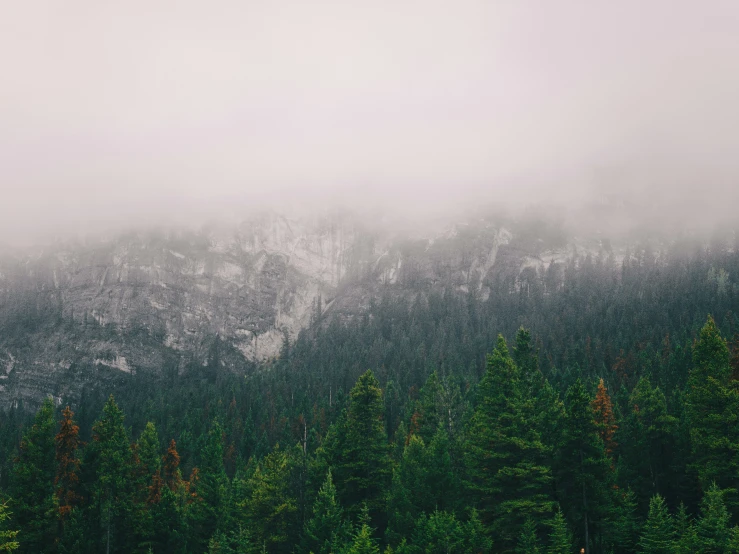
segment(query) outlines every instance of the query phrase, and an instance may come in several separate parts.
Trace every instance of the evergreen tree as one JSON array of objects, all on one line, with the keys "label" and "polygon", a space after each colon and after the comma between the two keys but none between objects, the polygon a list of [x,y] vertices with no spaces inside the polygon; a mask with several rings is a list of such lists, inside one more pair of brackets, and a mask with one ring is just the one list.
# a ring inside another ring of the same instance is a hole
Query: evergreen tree
[{"label": "evergreen tree", "polygon": [[313,509],[313,515],[307,522],[304,530],[303,551],[318,554],[328,554],[336,550],[337,546],[346,541],[348,534],[347,526],[343,516],[343,510],[337,501],[336,490],[330,469],[325,480],[318,493]]},{"label": "evergreen tree", "polygon": [[443,400],[444,392],[442,384],[436,371],[433,371],[421,389],[417,409],[412,420],[412,426],[410,433],[415,434],[422,438],[425,443],[429,443],[446,416],[443,412]]},{"label": "evergreen tree", "polygon": [[551,529],[549,537],[549,546],[547,550],[547,554],[571,554],[573,549],[573,543],[572,536],[567,527],[567,523],[561,510],[557,510],[549,525]]},{"label": "evergreen tree", "polygon": [[617,445],[614,437],[618,428],[613,410],[613,405],[602,377],[599,382],[595,398],[592,403],[592,407],[594,412],[594,420],[598,430],[598,433],[604,445],[606,456],[612,456]]},{"label": "evergreen tree", "polygon": [[425,474],[426,484],[424,488],[428,493],[428,497],[422,502],[423,510],[430,514],[432,510],[453,511],[459,506],[461,486],[458,468],[455,467],[455,463],[460,457],[456,447],[453,443],[446,426],[440,425],[426,449],[426,455],[427,465]]},{"label": "evergreen tree", "polygon": [[251,492],[250,496],[244,500],[243,506],[247,520],[246,521],[256,543],[265,545],[270,552],[289,552],[292,546],[298,542],[299,524],[298,500],[291,487],[293,476],[300,464],[299,448],[283,450],[277,445],[257,466],[248,483],[248,488]]},{"label": "evergreen tree", "polygon": [[365,522],[356,533],[350,546],[347,551],[347,554],[379,554],[380,550],[375,540],[372,535],[372,530]]},{"label": "evergreen tree", "polygon": [[88,484],[91,488],[90,497],[92,510],[88,510],[89,517],[95,514],[100,526],[98,530],[99,535],[89,537],[91,541],[100,545],[107,554],[111,552],[128,552],[132,551],[131,539],[133,535],[131,531],[132,492],[129,484],[132,474],[132,454],[128,437],[124,424],[124,415],[111,395],[104,406],[102,416],[93,425],[93,439],[86,451],[86,463],[94,474],[94,481]]},{"label": "evergreen tree", "polygon": [[492,540],[487,536],[482,522],[479,517],[477,510],[471,509],[469,520],[464,525],[464,530],[467,541],[466,553],[473,554],[486,554],[492,552],[493,544]]},{"label": "evergreen tree", "polygon": [[428,472],[430,468],[425,445],[422,438],[416,435],[411,435],[400,462],[394,469],[388,504],[388,520],[389,524],[387,532],[389,539],[395,544],[400,538],[410,536],[416,520],[422,512],[434,510],[435,506],[428,510],[428,501],[433,498],[432,491],[434,484],[428,480]]},{"label": "evergreen tree", "polygon": [[152,547],[155,535],[152,506],[160,502],[162,486],[161,469],[161,459],[159,451],[159,440],[155,425],[151,422],[148,422],[135,445],[134,454],[134,475],[133,479],[135,508],[134,509],[134,524],[140,548]]},{"label": "evergreen tree", "polygon": [[80,481],[79,471],[80,467],[79,451],[81,444],[79,437],[79,428],[73,420],[74,414],[68,405],[62,412],[62,418],[59,423],[59,431],[55,438],[55,449],[56,471],[54,483],[58,506],[60,521],[64,522],[69,516],[73,508],[80,502],[81,498],[79,493]]},{"label": "evergreen tree", "polygon": [[650,499],[649,513],[639,541],[639,552],[646,554],[670,554],[674,548],[674,538],[675,532],[672,519],[664,500],[661,496],[657,494]]},{"label": "evergreen tree", "polygon": [[223,430],[217,419],[212,425],[205,438],[205,445],[201,454],[201,464],[196,473],[196,478],[191,480],[190,486],[191,502],[188,512],[188,524],[190,536],[188,543],[195,548],[205,548],[218,527],[219,520],[224,513],[228,482],[223,462]]},{"label": "evergreen tree", "polygon": [[383,410],[382,393],[379,384],[372,371],[368,370],[359,379],[350,392],[350,403],[343,426],[343,433],[339,433],[338,450],[333,453],[333,464],[339,498],[350,513],[355,513],[364,502],[366,504],[373,521],[383,524],[385,515],[387,493],[391,476],[391,460],[389,455],[390,449],[382,419]]},{"label": "evergreen tree", "polygon": [[162,460],[162,468],[164,485],[165,485],[172,491],[177,491],[182,484],[182,477],[180,467],[180,457],[176,447],[176,443],[174,439],[171,439],[169,446]]},{"label": "evergreen tree", "polygon": [[462,525],[452,513],[435,511],[429,516],[422,514],[416,523],[410,550],[414,552],[419,552],[431,554],[441,554],[453,552],[464,552],[466,540],[464,529]]},{"label": "evergreen tree", "polygon": [[40,554],[51,550],[57,530],[57,506],[54,492],[55,458],[55,448],[54,439],[55,433],[54,406],[51,399],[46,399],[36,414],[33,425],[24,435],[20,445],[19,455],[14,464],[11,485],[11,494],[14,499],[13,512],[14,525],[23,531],[23,539],[19,551]]},{"label": "evergreen tree", "polygon": [[479,399],[471,419],[467,435],[466,460],[469,487],[477,502],[484,523],[492,527],[500,551],[511,551],[526,520],[546,521],[554,506],[549,495],[551,480],[551,470],[544,465],[545,448],[531,422],[531,406],[523,397],[519,369],[511,358],[504,338],[500,335],[495,350],[488,358],[487,371],[478,388]]},{"label": "evergreen tree", "polygon": [[686,409],[690,425],[690,433],[693,455],[693,466],[699,477],[702,486],[705,490],[715,482],[721,488],[733,488],[739,473],[738,461],[739,445],[739,392],[731,380],[731,368],[729,364],[729,350],[713,319],[710,315],[693,348],[693,366],[690,370],[686,398]]},{"label": "evergreen tree", "polygon": [[705,493],[701,506],[701,517],[696,524],[698,551],[708,554],[722,554],[727,551],[731,538],[730,517],[724,502],[724,493],[715,483]]},{"label": "evergreen tree", "polygon": [[595,537],[591,536],[609,527],[608,517],[612,510],[610,487],[613,481],[610,462],[605,453],[603,442],[600,438],[591,407],[591,400],[582,383],[579,379],[568,389],[565,400],[566,416],[565,416],[562,442],[558,450],[556,465],[556,481],[559,498],[569,521],[577,533],[578,542],[584,546],[586,554],[590,553]]},{"label": "evergreen tree", "polygon": [[0,502],[0,552],[11,552],[17,550],[19,547],[19,542],[16,540],[20,531],[17,530],[10,530],[6,528],[7,522],[11,519],[12,513],[8,510],[7,503]]},{"label": "evergreen tree", "polygon": [[358,525],[351,543],[346,551],[349,554],[379,554],[380,551],[375,538],[373,538],[373,531],[370,525],[370,516],[368,507],[363,503],[360,513]]},{"label": "evergreen tree", "polygon": [[640,508],[646,509],[652,496],[659,493],[672,492],[670,485],[671,470],[670,465],[674,459],[678,419],[668,414],[666,398],[659,388],[652,387],[649,379],[643,377],[638,382],[628,399],[628,409],[623,424],[619,430],[620,449],[619,477],[621,482],[629,487],[635,492]]},{"label": "evergreen tree", "polygon": [[676,554],[694,554],[697,550],[698,539],[695,527],[692,520],[687,512],[685,505],[681,503],[675,518],[675,539],[673,545],[673,552]]},{"label": "evergreen tree", "polygon": [[513,349],[513,359],[521,373],[521,378],[528,387],[526,391],[529,394],[534,394],[530,387],[534,386],[538,378],[539,371],[538,354],[534,349],[532,345],[532,337],[530,331],[521,326],[516,333],[515,341],[515,345]]},{"label": "evergreen tree", "polygon": [[528,519],[524,525],[519,536],[517,548],[516,550],[517,554],[539,554],[540,550],[537,534],[536,524],[532,519]]},{"label": "evergreen tree", "polygon": [[611,517],[612,523],[604,532],[606,540],[611,544],[614,554],[630,554],[636,550],[635,547],[638,541],[640,533],[640,520],[638,513],[636,495],[629,489],[624,492],[617,488],[613,492],[613,513]]}]

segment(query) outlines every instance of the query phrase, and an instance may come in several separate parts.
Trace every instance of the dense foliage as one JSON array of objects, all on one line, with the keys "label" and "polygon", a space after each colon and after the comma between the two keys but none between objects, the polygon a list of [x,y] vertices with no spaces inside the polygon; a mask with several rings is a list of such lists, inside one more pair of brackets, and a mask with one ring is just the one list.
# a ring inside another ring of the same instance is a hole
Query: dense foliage
[{"label": "dense foliage", "polygon": [[426,291],[411,301],[397,290],[388,288],[364,316],[346,321],[315,316],[313,324],[293,345],[286,341],[280,358],[239,376],[218,370],[218,350],[227,347],[214,340],[212,363],[200,370],[155,378],[142,375],[115,390],[87,389],[71,410],[46,401],[29,423],[21,410],[11,410],[0,422],[1,464],[0,551],[17,547],[19,552],[315,552],[525,552],[739,552],[739,344],[725,341],[736,330],[739,289],[728,276],[739,275],[739,258],[729,250],[715,247],[690,253],[668,253],[660,260],[643,250],[617,267],[611,257],[576,259],[571,266],[498,277],[485,301],[473,293]]}]

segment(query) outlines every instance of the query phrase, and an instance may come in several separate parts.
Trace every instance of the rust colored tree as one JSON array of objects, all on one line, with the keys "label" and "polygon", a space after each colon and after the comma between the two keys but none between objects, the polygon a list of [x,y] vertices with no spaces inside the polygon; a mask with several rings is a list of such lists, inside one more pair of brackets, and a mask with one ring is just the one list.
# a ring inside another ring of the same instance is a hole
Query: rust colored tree
[{"label": "rust colored tree", "polygon": [[603,442],[606,453],[609,457],[612,456],[617,444],[614,439],[615,433],[618,428],[613,410],[613,405],[610,397],[602,379],[600,379],[598,386],[596,395],[592,403],[594,415],[594,420],[597,426],[599,435]]},{"label": "rust colored tree", "polygon": [[82,444],[79,438],[79,428],[73,420],[74,414],[68,405],[63,411],[59,431],[55,438],[57,470],[54,482],[58,501],[58,509],[62,522],[68,517],[74,507],[80,502],[81,498],[78,493],[80,461],[78,455],[78,451]]}]

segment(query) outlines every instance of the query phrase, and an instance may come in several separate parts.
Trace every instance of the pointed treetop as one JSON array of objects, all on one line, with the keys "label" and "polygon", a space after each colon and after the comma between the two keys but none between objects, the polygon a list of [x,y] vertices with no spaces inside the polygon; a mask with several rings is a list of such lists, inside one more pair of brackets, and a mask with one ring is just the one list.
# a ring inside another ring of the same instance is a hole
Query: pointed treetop
[{"label": "pointed treetop", "polygon": [[693,349],[693,353],[694,373],[698,373],[706,377],[713,377],[723,382],[729,379],[731,374],[731,370],[729,364],[730,356],[727,344],[723,338],[713,318],[709,315],[705,324],[701,330],[698,339],[695,343]]}]

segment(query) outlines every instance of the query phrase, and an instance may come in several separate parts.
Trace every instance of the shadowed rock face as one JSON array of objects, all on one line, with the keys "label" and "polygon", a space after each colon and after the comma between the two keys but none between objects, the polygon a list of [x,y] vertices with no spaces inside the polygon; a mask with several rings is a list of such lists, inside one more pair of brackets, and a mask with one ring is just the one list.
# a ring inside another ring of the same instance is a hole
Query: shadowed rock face
[{"label": "shadowed rock face", "polygon": [[571,255],[567,243],[546,244],[543,239],[516,239],[516,233],[484,221],[453,226],[428,237],[408,239],[379,229],[369,230],[345,216],[334,215],[297,221],[273,214],[264,214],[236,225],[213,226],[197,232],[157,232],[123,235],[113,239],[46,249],[35,254],[5,258],[0,265],[0,407],[21,399],[31,408],[49,393],[58,398],[77,395],[84,383],[135,378],[137,372],[183,372],[189,363],[204,366],[215,363],[232,371],[243,371],[248,361],[258,361],[277,355],[286,336],[292,338],[309,325],[317,311],[349,318],[361,312],[381,290],[392,288],[397,294],[414,295],[441,288],[474,294],[483,302],[489,293],[488,282],[495,275],[516,281],[522,269],[547,265],[550,259],[565,260]]}]

